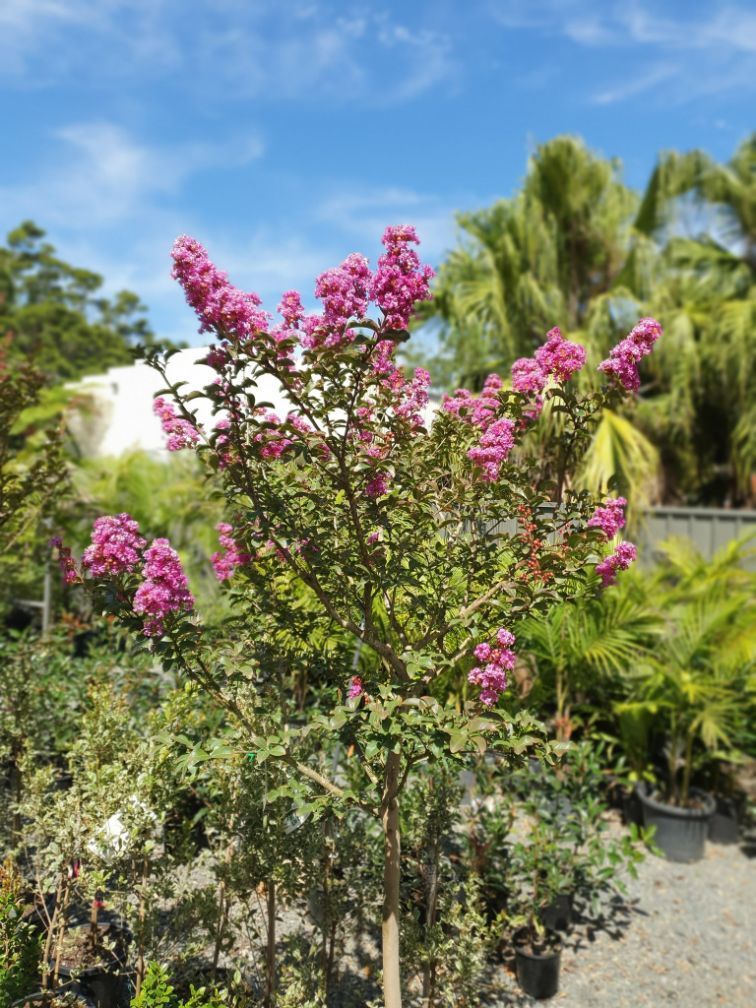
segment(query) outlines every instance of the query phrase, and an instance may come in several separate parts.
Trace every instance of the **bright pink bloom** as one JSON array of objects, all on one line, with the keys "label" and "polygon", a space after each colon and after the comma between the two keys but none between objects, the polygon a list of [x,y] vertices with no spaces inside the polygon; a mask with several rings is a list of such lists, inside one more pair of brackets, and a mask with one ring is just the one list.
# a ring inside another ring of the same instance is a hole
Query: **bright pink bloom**
[{"label": "bright pink bloom", "polygon": [[50,539],[50,546],[56,549],[57,553],[57,558],[63,579],[64,584],[72,584],[82,581],[78,572],[69,547],[64,546],[61,538],[57,536]]},{"label": "bright pink bloom", "polygon": [[526,393],[539,393],[543,391],[548,377],[536,359],[527,357],[516,359],[511,368],[512,380],[512,386],[516,391]]},{"label": "bright pink bloom", "polygon": [[199,429],[187,420],[178,417],[174,407],[160,396],[153,401],[153,411],[160,420],[163,430],[168,436],[166,443],[167,449],[172,452],[193,447],[198,443],[201,437]]},{"label": "bright pink bloom", "polygon": [[416,302],[430,298],[429,281],[435,273],[429,265],[421,266],[419,258],[412,245],[420,244],[414,227],[405,225],[386,228],[382,240],[386,252],[379,258],[377,269],[372,281],[370,296],[384,313],[387,326],[392,329],[403,329],[407,326]]},{"label": "bright pink bloom", "polygon": [[195,601],[189,590],[188,582],[178,555],[166,538],[156,538],[145,552],[145,563],[143,569],[144,580],[135,593],[133,606],[134,611],[146,617],[144,625],[144,635],[149,636],[161,636],[164,631],[164,618],[171,613],[191,610]]},{"label": "bright pink bloom", "polygon": [[271,317],[260,308],[261,302],[258,295],[241,291],[230,284],[225,273],[219,270],[210,260],[205,248],[192,237],[182,236],[176,239],[171,253],[174,261],[172,275],[184,288],[187,300],[201,321],[200,333],[213,330],[237,342],[244,342],[258,333],[267,331]]},{"label": "bright pink bloom", "polygon": [[238,567],[248,563],[252,558],[251,554],[240,551],[233,537],[233,527],[227,523],[220,523],[215,527],[219,534],[218,539],[223,551],[212,553],[211,560],[216,576],[220,581],[229,580],[233,575]]},{"label": "bright pink bloom", "polygon": [[470,408],[473,401],[473,395],[468,389],[461,388],[454,391],[453,396],[444,395],[442,402],[442,409],[446,412],[461,418],[463,409],[466,413]]},{"label": "bright pink bloom", "polygon": [[415,369],[413,378],[410,383],[405,384],[401,392],[401,399],[394,409],[395,414],[405,419],[413,427],[421,427],[424,422],[423,411],[429,400],[428,390],[431,384],[431,376],[428,371],[422,368]]},{"label": "bright pink bloom", "polygon": [[652,318],[642,318],[627,336],[611,350],[610,356],[599,364],[599,370],[611,376],[627,391],[636,392],[640,389],[640,378],[637,365],[642,358],[651,352],[654,344],[663,331],[659,322]]},{"label": "bright pink bloom", "polygon": [[138,523],[127,513],[122,513],[115,516],[102,516],[95,520],[91,537],[91,545],[85,549],[82,558],[82,566],[97,577],[113,576],[133,571],[140,562],[145,540],[140,536]]},{"label": "bright pink bloom", "polygon": [[498,393],[503,386],[503,381],[498,374],[492,373],[486,379],[479,396],[474,396],[468,389],[457,389],[452,397],[445,397],[442,403],[442,408],[447,412],[485,431],[494,421],[499,405]]},{"label": "bright pink bloom", "polygon": [[385,375],[389,374],[395,370],[395,365],[393,359],[395,348],[395,344],[390,340],[380,340],[375,346],[371,358],[371,367],[374,372],[379,375]]},{"label": "bright pink bloom", "polygon": [[586,357],[585,348],[578,344],[566,340],[557,326],[547,333],[547,343],[535,350],[535,360],[545,374],[553,378],[556,382],[561,383],[567,381],[571,375],[582,368],[585,363]]},{"label": "bright pink bloom", "polygon": [[365,495],[373,498],[377,498],[383,496],[387,493],[390,482],[390,475],[385,472],[376,472],[371,479],[365,486],[364,491]]},{"label": "bright pink bloom", "polygon": [[499,478],[501,466],[506,460],[514,444],[514,437],[515,423],[508,419],[499,419],[490,424],[481,436],[478,445],[467,452],[467,457],[481,468],[484,482],[494,482]]},{"label": "bright pink bloom", "polygon": [[[315,295],[323,301],[324,309],[322,319],[323,325],[327,328],[335,331],[334,336],[341,336],[345,325],[351,319],[361,319],[366,312],[372,275],[365,257],[357,253],[351,253],[340,266],[327,270],[316,279]],[[327,340],[325,345],[335,345]]]},{"label": "bright pink bloom", "polygon": [[615,584],[618,571],[625,570],[637,559],[637,548],[630,542],[620,542],[614,552],[608,556],[596,566],[596,572],[601,576],[603,588]]},{"label": "bright pink bloom", "polygon": [[208,352],[203,361],[206,365],[218,371],[223,369],[230,359],[226,350],[216,345],[214,345],[209,348]]},{"label": "bright pink bloom", "polygon": [[350,681],[347,695],[350,700],[360,696],[364,690],[362,681],[359,676],[353,676]]},{"label": "bright pink bloom", "polygon": [[604,505],[596,508],[592,517],[587,523],[589,527],[601,528],[608,539],[612,539],[625,525],[624,509],[627,504],[626,499],[622,497],[606,499]]},{"label": "bright pink bloom", "polygon": [[278,306],[278,312],[290,328],[298,328],[304,317],[304,310],[302,306],[300,294],[296,290],[291,290],[284,293]]},{"label": "bright pink bloom", "polygon": [[259,450],[260,457],[264,459],[278,459],[294,442],[280,428],[281,421],[275,412],[262,408],[256,411],[260,422],[265,425],[252,439],[261,446]]},{"label": "bright pink bloom", "polygon": [[507,686],[507,671],[514,668],[517,656],[512,648],[516,640],[515,635],[502,627],[497,631],[495,644],[481,643],[474,648],[474,655],[478,660],[486,664],[482,667],[475,667],[468,673],[468,682],[481,686],[480,701],[487,706],[493,705]]}]

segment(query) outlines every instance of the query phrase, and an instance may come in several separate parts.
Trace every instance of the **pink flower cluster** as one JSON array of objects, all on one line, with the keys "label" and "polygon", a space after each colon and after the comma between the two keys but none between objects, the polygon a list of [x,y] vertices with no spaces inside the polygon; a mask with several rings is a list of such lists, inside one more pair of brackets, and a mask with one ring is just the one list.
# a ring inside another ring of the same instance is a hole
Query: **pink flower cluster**
[{"label": "pink flower cluster", "polygon": [[627,391],[636,392],[640,389],[640,378],[638,370],[638,362],[651,352],[654,344],[663,331],[659,322],[652,318],[642,318],[625,338],[612,349],[608,358],[599,364],[599,370],[610,375]]},{"label": "pink flower cluster", "polygon": [[501,467],[506,460],[515,442],[514,434],[515,430],[515,422],[509,419],[500,419],[494,421],[482,434],[478,444],[467,452],[467,457],[482,469],[482,477],[485,482],[495,482],[499,478]]},{"label": "pink flower cluster", "polygon": [[212,554],[211,563],[219,581],[229,580],[233,575],[237,567],[249,562],[251,558],[251,554],[240,551],[233,537],[233,526],[227,523],[220,523],[215,527],[219,534],[219,543],[223,550]]},{"label": "pink flower cluster", "polygon": [[601,578],[603,587],[612,586],[616,581],[617,572],[625,570],[637,559],[637,548],[630,542],[620,542],[614,551],[596,566],[596,572]]},{"label": "pink flower cluster", "polygon": [[444,398],[442,407],[445,411],[480,429],[482,433],[477,445],[469,450],[467,454],[468,458],[481,468],[484,481],[493,483],[499,478],[501,466],[507,458],[515,442],[514,434],[516,427],[514,421],[507,419],[495,419],[499,404],[498,394],[503,384],[501,378],[496,374],[491,374],[486,379],[480,395],[475,397],[466,389],[457,389],[453,396]]},{"label": "pink flower cluster", "polygon": [[295,290],[290,290],[283,294],[277,309],[287,326],[294,328],[298,327],[304,317],[304,310],[301,301],[301,295]]},{"label": "pink flower cluster", "polygon": [[513,388],[519,392],[540,394],[543,390],[547,380],[547,376],[536,359],[531,357],[515,359],[511,369],[512,383]]},{"label": "pink flower cluster", "polygon": [[171,254],[174,262],[172,275],[183,287],[188,302],[198,315],[201,323],[200,332],[215,330],[237,342],[243,342],[260,332],[267,331],[271,316],[260,308],[261,302],[257,294],[244,292],[231,285],[225,273],[219,270],[210,260],[206,250],[198,241],[188,236],[181,236],[175,240]]},{"label": "pink flower cluster", "polygon": [[201,436],[198,428],[188,421],[177,416],[173,406],[161,397],[157,397],[153,404],[153,410],[156,416],[160,419],[163,431],[168,435],[166,446],[169,451],[173,452],[194,447],[199,441]]},{"label": "pink flower cluster", "polygon": [[391,479],[390,474],[383,471],[377,471],[366,484],[364,490],[365,495],[372,498],[376,498],[384,496],[388,491]]},{"label": "pink flower cluster", "polygon": [[341,331],[350,319],[361,319],[366,312],[369,298],[369,291],[372,275],[367,261],[364,256],[357,253],[351,253],[340,266],[329,269],[316,279],[315,294],[323,303],[322,323],[329,330]]},{"label": "pink flower cluster", "polygon": [[144,580],[135,593],[133,605],[134,611],[146,617],[144,625],[144,635],[149,636],[160,636],[164,631],[164,618],[171,613],[191,610],[195,602],[189,590],[188,582],[178,555],[166,538],[156,538],[146,551],[143,572]]},{"label": "pink flower cluster", "polygon": [[350,681],[347,695],[348,699],[354,699],[360,696],[364,691],[362,679],[358,676],[353,676]]},{"label": "pink flower cluster", "polygon": [[64,546],[62,540],[58,535],[50,539],[50,546],[56,549],[58,562],[61,572],[64,584],[73,584],[81,581],[81,580],[69,547]]},{"label": "pink flower cluster", "polygon": [[278,459],[293,443],[292,439],[286,436],[280,428],[281,420],[275,412],[265,409],[258,409],[258,420],[267,425],[254,436],[254,441],[260,445],[259,453],[262,459]]},{"label": "pink flower cluster", "polygon": [[282,322],[270,328],[271,317],[263,310],[258,295],[238,290],[230,284],[225,273],[217,269],[200,243],[188,236],[178,237],[171,251],[174,262],[172,274],[182,285],[188,301],[200,319],[201,331],[216,330],[221,338],[221,346],[212,348],[207,357],[209,366],[221,370],[229,359],[223,344],[224,339],[245,345],[252,337],[263,337],[263,343],[273,347],[278,358],[289,357],[297,340],[307,350],[337,347],[354,339],[355,332],[348,328],[349,321],[363,318],[372,299],[383,312],[385,328],[405,328],[417,300],[430,298],[429,283],[434,271],[428,266],[421,266],[417,253],[412,246],[419,243],[415,230],[409,226],[388,227],[382,238],[386,251],[379,259],[375,274],[371,273],[367,260],[357,253],[350,254],[340,266],[327,270],[316,279],[315,294],[323,303],[323,314],[305,315],[298,291],[286,291],[278,307]]},{"label": "pink flower cluster", "polygon": [[587,523],[589,527],[601,528],[608,539],[613,539],[625,525],[625,518],[624,509],[628,503],[624,497],[608,498],[603,505],[596,508],[592,517]]},{"label": "pink flower cluster", "polygon": [[502,628],[497,631],[495,644],[483,643],[476,646],[473,653],[480,663],[486,663],[481,667],[475,667],[468,673],[468,681],[481,687],[480,698],[481,702],[488,706],[494,705],[507,686],[507,671],[512,670],[516,662],[516,655],[512,648],[516,640],[515,635],[506,629]]},{"label": "pink flower cluster", "polygon": [[424,421],[423,412],[429,401],[429,390],[431,383],[431,374],[423,368],[417,368],[410,382],[403,382],[399,390],[398,401],[394,408],[394,413],[408,422],[411,427],[415,428],[423,426]]},{"label": "pink flower cluster", "polygon": [[97,577],[118,575],[133,571],[141,561],[141,551],[145,545],[145,541],[139,533],[138,523],[127,512],[112,516],[101,516],[94,521],[90,545],[85,549],[82,558],[82,566]]},{"label": "pink flower cluster", "polygon": [[536,349],[534,356],[530,358],[519,358],[512,366],[512,386],[516,391],[540,395],[550,377],[557,383],[563,383],[584,366],[586,358],[585,348],[578,344],[566,340],[557,326],[549,331],[545,344]]},{"label": "pink flower cluster", "polygon": [[412,246],[420,243],[414,227],[407,225],[386,228],[381,241],[387,251],[379,258],[376,272],[371,284],[371,298],[383,311],[388,326],[392,329],[403,329],[407,326],[417,301],[428,299],[430,295],[429,282],[435,273],[429,265],[421,266],[417,253]]},{"label": "pink flower cluster", "polygon": [[443,399],[442,407],[445,411],[467,421],[483,430],[487,428],[493,420],[499,407],[498,392],[504,386],[499,374],[489,374],[485,381],[480,395],[476,397],[468,390],[463,388],[457,389],[451,397],[447,396]]},{"label": "pink flower cluster", "polygon": [[585,348],[578,344],[566,340],[558,327],[554,327],[547,335],[547,342],[535,351],[535,359],[544,373],[559,383],[563,383],[584,366],[586,358]]}]

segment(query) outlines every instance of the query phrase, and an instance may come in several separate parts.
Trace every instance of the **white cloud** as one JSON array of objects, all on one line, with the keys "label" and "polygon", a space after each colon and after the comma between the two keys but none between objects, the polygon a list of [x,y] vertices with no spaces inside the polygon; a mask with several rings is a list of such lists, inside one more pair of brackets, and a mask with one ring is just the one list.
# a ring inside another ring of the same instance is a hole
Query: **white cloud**
[{"label": "white cloud", "polygon": [[621,80],[601,86],[591,99],[595,104],[612,104],[657,88],[663,89],[665,99],[680,103],[705,96],[741,89],[752,91],[756,82],[756,9],[742,4],[713,1],[697,12],[692,5],[672,12],[668,5],[637,0],[492,0],[489,8],[495,20],[509,30],[534,30],[551,35],[560,35],[585,48],[622,48],[635,51]]},{"label": "white cloud", "polygon": [[414,98],[457,74],[450,39],[440,33],[392,19],[385,12],[367,5],[350,14],[338,13],[339,4],[277,4],[269,0],[190,0],[105,0],[0,0],[0,74],[10,75],[25,87],[39,87],[75,73],[95,72],[99,80],[115,77],[156,79],[168,73],[181,76],[189,89],[206,97],[222,93],[239,98],[299,99],[326,96],[342,101],[403,102]]},{"label": "white cloud", "polygon": [[345,187],[337,193],[323,200],[316,211],[318,219],[338,229],[345,235],[377,247],[381,234],[387,225],[411,222],[415,226],[421,241],[421,256],[436,262],[453,245],[456,231],[455,212],[459,206],[474,203],[475,199],[462,195],[455,206],[409,189],[394,187],[359,189]]},{"label": "white cloud", "polygon": [[623,81],[615,86],[611,86],[594,94],[591,100],[597,105],[607,105],[622,101],[646,92],[671,79],[679,76],[679,67],[672,63],[662,63],[657,66],[653,66],[645,72],[629,76]]},{"label": "white cloud", "polygon": [[78,227],[105,227],[132,215],[152,212],[154,198],[177,192],[188,177],[210,167],[243,165],[263,154],[263,141],[253,132],[225,144],[193,143],[161,147],[144,144],[116,124],[105,121],[70,124],[54,132],[52,152],[36,178],[19,184],[0,188],[0,200],[18,208],[17,216],[35,216],[52,224],[77,222]]}]

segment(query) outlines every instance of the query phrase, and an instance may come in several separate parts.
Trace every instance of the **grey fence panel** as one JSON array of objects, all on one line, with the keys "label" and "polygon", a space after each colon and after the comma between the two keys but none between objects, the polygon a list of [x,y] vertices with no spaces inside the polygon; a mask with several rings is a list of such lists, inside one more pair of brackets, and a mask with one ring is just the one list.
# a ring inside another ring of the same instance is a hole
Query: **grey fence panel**
[{"label": "grey fence panel", "polygon": [[[650,509],[642,518],[639,529],[629,536],[638,544],[640,563],[651,566],[660,556],[658,544],[673,537],[681,537],[689,539],[706,560],[710,559],[727,544],[750,533],[754,535],[754,547],[756,547],[756,510],[734,510],[710,508],[659,506]],[[503,534],[516,534],[517,520],[508,520],[489,525],[489,532]],[[749,559],[748,566],[756,570],[756,557]]]},{"label": "grey fence panel", "polygon": [[654,547],[664,540],[674,536],[688,538],[705,558],[709,559],[730,542],[750,533],[756,535],[756,510],[730,510],[726,509],[660,506],[650,509],[642,523],[642,528],[638,537],[642,557],[652,561],[657,552]]}]

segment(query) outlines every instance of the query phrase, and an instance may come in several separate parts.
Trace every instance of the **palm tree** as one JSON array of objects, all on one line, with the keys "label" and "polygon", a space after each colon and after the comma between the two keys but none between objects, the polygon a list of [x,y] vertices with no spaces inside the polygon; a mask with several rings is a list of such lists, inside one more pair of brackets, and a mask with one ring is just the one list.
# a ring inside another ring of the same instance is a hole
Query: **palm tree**
[{"label": "palm tree", "polygon": [[[657,500],[741,503],[748,500],[756,450],[756,299],[754,295],[756,135],[742,145],[728,165],[718,165],[702,153],[663,155],[641,200],[620,182],[617,163],[596,156],[577,139],[562,136],[536,149],[520,192],[488,209],[458,216],[463,241],[441,266],[433,300],[423,316],[435,324],[441,350],[435,372],[445,383],[461,382],[478,389],[490,370],[507,371],[515,357],[529,354],[555,323],[587,348],[589,364],[578,380],[589,383],[597,381],[595,366],[639,315],[654,314],[664,322],[666,335],[643,368],[644,385],[635,407],[623,405],[621,413],[605,412],[578,478],[579,485],[600,493],[612,475],[635,505]],[[681,233],[681,218],[699,227],[694,236]],[[688,201],[685,215],[679,204]]]},{"label": "palm tree", "polygon": [[[638,423],[661,448],[670,493],[676,485],[699,487],[699,495],[741,504],[754,495],[750,483],[756,464],[756,214],[756,137],[755,133],[742,143],[728,165],[717,164],[702,151],[663,154],[654,170],[634,224],[639,231],[662,246],[659,279],[649,297],[652,308],[665,321],[666,335],[654,360],[648,361],[656,393],[646,401]],[[681,229],[693,235],[680,237]]]},{"label": "palm tree", "polygon": [[699,198],[692,208],[700,213],[701,202],[718,212],[718,229],[721,236],[720,249],[737,251],[734,255],[756,272],[756,131],[742,142],[727,165],[717,164],[704,151],[696,150],[685,153],[668,152],[661,156],[651,177],[639,209],[635,224],[636,230],[649,235],[656,235],[664,228],[674,224],[675,217],[685,210],[679,199],[693,193]]},{"label": "palm tree", "polygon": [[[531,354],[545,331],[557,324],[574,332],[583,326],[594,296],[608,290],[624,266],[631,237],[631,224],[638,198],[618,180],[618,165],[592,154],[578,138],[564,136],[539,147],[531,159],[521,192],[511,199],[500,200],[490,208],[457,216],[463,237],[462,244],[441,267],[432,302],[424,317],[437,319],[442,348],[461,353],[463,366],[457,369],[459,379],[478,387],[487,368],[507,366],[517,356]],[[481,361],[466,368],[469,357],[466,344],[471,335]]]},{"label": "palm tree", "polygon": [[522,623],[518,632],[521,650],[533,660],[536,672],[535,703],[553,708],[556,738],[567,740],[577,725],[605,704],[628,667],[639,659],[659,632],[660,621],[647,599],[630,590],[623,589],[575,604],[565,603],[552,609],[547,617],[529,618]]}]

